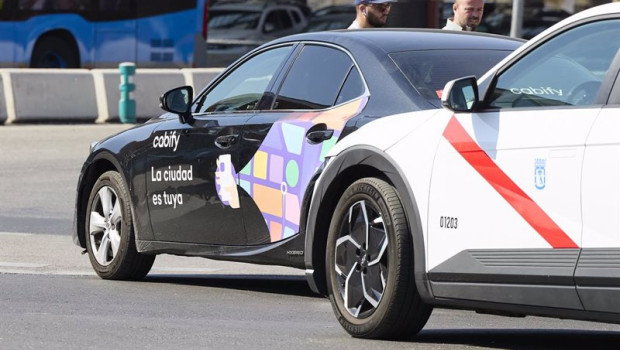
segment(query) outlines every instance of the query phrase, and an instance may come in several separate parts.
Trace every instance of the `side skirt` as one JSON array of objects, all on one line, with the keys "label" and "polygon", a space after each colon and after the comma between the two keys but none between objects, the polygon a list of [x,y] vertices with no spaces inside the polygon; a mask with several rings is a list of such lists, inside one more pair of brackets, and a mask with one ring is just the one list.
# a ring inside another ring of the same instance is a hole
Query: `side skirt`
[{"label": "side skirt", "polygon": [[475,301],[583,310],[584,308],[577,293],[573,276],[579,255],[580,249],[496,249],[492,250],[464,250],[431,270],[428,275],[435,298]]},{"label": "side skirt", "polygon": [[302,269],[305,269],[304,258],[304,235],[299,233],[291,237],[278,242],[263,245],[249,246],[232,246],[184,243],[159,241],[137,240],[136,243],[137,249],[140,253],[155,254],[168,254],[184,256],[192,256],[231,261],[252,263],[256,264],[284,266]]}]

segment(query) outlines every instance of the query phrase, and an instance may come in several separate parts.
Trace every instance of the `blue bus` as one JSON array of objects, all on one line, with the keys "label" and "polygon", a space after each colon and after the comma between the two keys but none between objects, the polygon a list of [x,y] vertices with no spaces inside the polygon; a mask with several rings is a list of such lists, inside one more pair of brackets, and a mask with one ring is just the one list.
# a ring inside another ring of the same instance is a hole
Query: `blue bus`
[{"label": "blue bus", "polygon": [[206,38],[208,10],[208,0],[0,0],[0,68],[105,68],[116,67],[121,62],[135,62],[138,68],[202,67],[206,65]]}]

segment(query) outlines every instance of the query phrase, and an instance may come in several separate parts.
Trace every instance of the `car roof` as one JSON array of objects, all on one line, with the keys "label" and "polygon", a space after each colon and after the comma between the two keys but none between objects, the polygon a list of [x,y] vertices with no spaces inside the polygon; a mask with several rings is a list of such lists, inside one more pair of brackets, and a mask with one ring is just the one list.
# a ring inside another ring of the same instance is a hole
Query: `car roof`
[{"label": "car roof", "polygon": [[299,41],[316,41],[337,44],[350,49],[357,47],[365,47],[371,50],[380,50],[386,52],[395,52],[413,50],[456,49],[488,49],[513,50],[526,41],[522,40],[493,34],[452,31],[433,29],[365,29],[361,30],[343,30],[296,34],[275,40],[270,44]]}]

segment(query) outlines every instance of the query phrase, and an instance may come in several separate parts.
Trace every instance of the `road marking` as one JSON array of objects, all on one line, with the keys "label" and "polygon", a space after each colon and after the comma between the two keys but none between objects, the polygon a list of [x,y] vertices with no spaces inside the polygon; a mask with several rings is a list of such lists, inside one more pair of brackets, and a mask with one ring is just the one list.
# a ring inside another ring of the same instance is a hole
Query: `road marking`
[{"label": "road marking", "polygon": [[50,266],[46,264],[28,263],[4,262],[0,261],[0,267],[11,267],[16,268],[14,267],[21,268],[40,268],[48,266]]}]

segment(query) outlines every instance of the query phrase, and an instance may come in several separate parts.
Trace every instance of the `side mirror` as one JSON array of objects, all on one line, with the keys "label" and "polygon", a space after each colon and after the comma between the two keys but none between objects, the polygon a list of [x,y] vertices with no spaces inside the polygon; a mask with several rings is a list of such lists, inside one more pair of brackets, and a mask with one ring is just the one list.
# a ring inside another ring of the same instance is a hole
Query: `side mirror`
[{"label": "side mirror", "polygon": [[190,86],[184,86],[175,88],[164,93],[160,98],[160,108],[168,112],[178,114],[181,122],[186,124],[191,118],[191,106],[193,99],[193,88]]},{"label": "side mirror", "polygon": [[441,99],[442,106],[452,111],[459,112],[471,112],[476,108],[479,102],[479,95],[477,81],[475,76],[470,76],[450,81],[445,85]]}]

